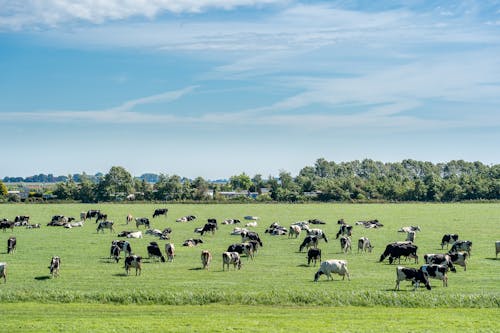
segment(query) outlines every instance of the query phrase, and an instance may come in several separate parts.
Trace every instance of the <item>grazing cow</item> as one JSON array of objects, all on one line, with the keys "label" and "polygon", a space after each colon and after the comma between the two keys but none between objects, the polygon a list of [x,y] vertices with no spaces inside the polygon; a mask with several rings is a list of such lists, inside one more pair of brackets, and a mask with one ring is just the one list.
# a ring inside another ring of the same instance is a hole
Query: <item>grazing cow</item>
[{"label": "grazing cow", "polygon": [[115,242],[114,240],[113,242],[110,249],[110,256],[118,263],[120,259],[120,255],[121,249]]},{"label": "grazing cow", "polygon": [[4,279],[4,283],[6,283],[6,278],[7,272],[6,274],[7,267],[7,263],[3,262],[0,262],[0,278],[2,278]]},{"label": "grazing cow", "polygon": [[318,237],[313,235],[309,235],[305,237],[303,241],[299,247],[299,252],[302,252],[302,249],[306,248],[307,249],[311,247],[316,248],[317,248],[318,242]]},{"label": "grazing cow", "polygon": [[304,231],[305,229],[308,235],[313,235],[318,237],[318,241],[320,239],[324,239],[327,244],[328,240],[326,235],[323,231],[322,229],[309,229],[308,227],[304,227]]},{"label": "grazing cow", "polygon": [[24,222],[26,223],[21,225],[27,225],[29,222],[30,217],[28,216],[24,216],[20,215],[22,216],[16,216],[14,220],[14,222]]},{"label": "grazing cow", "polygon": [[446,234],[442,236],[441,247],[443,249],[445,244],[447,247],[448,250],[448,245],[451,244],[455,243],[458,240],[459,236],[458,234]]},{"label": "grazing cow", "polygon": [[54,278],[59,276],[59,272],[61,263],[61,260],[59,256],[53,256],[50,263],[49,267],[51,276]]},{"label": "grazing cow", "polygon": [[229,271],[229,265],[232,264],[234,265],[234,269],[238,268],[238,270],[241,269],[241,265],[242,265],[239,253],[235,252],[223,252],[222,254],[223,266],[223,270],[224,272],[225,268],[226,265]]},{"label": "grazing cow", "polygon": [[426,264],[431,264],[442,265],[448,267],[451,271],[456,273],[456,269],[453,264],[453,262],[450,255],[446,254],[425,254],[424,256],[424,260]]},{"label": "grazing cow", "polygon": [[403,227],[398,230],[398,232],[407,233],[410,231],[421,231],[420,227],[418,226],[405,226],[407,227]]},{"label": "grazing cow", "polygon": [[496,259],[498,259],[498,253],[500,253],[500,241],[496,241],[495,243]]},{"label": "grazing cow", "polygon": [[248,244],[249,248],[250,246],[250,251],[252,255],[252,257],[254,257],[259,247],[259,245],[258,241],[252,240],[250,240],[242,244]]},{"label": "grazing cow", "polygon": [[415,245],[407,243],[391,243],[386,246],[385,252],[381,256],[379,262],[381,262],[387,257],[389,257],[389,262],[391,265],[396,258],[400,263],[400,257],[403,256],[408,258],[414,258],[416,263],[418,263],[418,255],[416,254],[418,247]]},{"label": "grazing cow", "polygon": [[0,229],[3,229],[4,232],[9,228],[13,230],[15,225],[15,222],[9,221],[4,219],[3,221],[0,221]]},{"label": "grazing cow", "polygon": [[[125,240],[113,240],[111,246],[111,248],[115,245],[119,247],[120,249],[120,251],[124,251],[127,257],[128,256],[132,254],[132,251],[131,246],[129,242]],[[112,254],[111,255],[112,257]]]},{"label": "grazing cow", "polygon": [[127,225],[131,222],[133,221],[133,216],[130,214],[129,213],[126,217],[126,223]]},{"label": "grazing cow", "polygon": [[240,254],[244,254],[249,258],[253,259],[253,245],[252,245],[249,243],[241,243],[237,244],[233,244],[229,246],[226,252],[236,252]]},{"label": "grazing cow", "polygon": [[97,228],[97,232],[102,231],[104,234],[104,229],[108,229],[111,231],[109,232],[114,232],[114,227],[113,229],[114,222],[112,221],[100,221]]},{"label": "grazing cow", "polygon": [[352,226],[347,224],[342,224],[339,229],[338,233],[336,235],[336,239],[337,239],[342,235],[352,236]]},{"label": "grazing cow", "polygon": [[203,250],[201,253],[201,256],[202,268],[205,269],[209,270],[209,266],[212,260],[212,256],[211,252],[207,250]]},{"label": "grazing cow", "polygon": [[157,210],[156,208],[153,214],[153,218],[158,217],[156,216],[165,215],[163,216],[167,217],[168,209],[166,208],[158,208]]},{"label": "grazing cow", "polygon": [[314,266],[316,266],[316,262],[319,260],[321,263],[321,249],[317,248],[310,248],[308,251],[307,256],[308,262],[307,264],[309,267],[312,260],[314,262]]},{"label": "grazing cow", "polygon": [[298,225],[290,225],[288,235],[289,238],[293,237],[297,238],[300,234],[302,230],[302,228]]},{"label": "grazing cow", "polygon": [[202,239],[189,239],[184,241],[182,246],[184,246],[193,247],[203,243]]},{"label": "grazing cow", "polygon": [[86,219],[91,219],[95,217],[97,217],[100,212],[100,210],[88,210],[86,215]]},{"label": "grazing cow", "polygon": [[98,214],[97,212],[97,217],[95,222],[98,223],[100,221],[105,221],[107,219],[108,215],[100,212]]},{"label": "grazing cow", "polygon": [[257,232],[249,231],[243,231],[241,232],[242,242],[244,242],[250,240],[256,240],[262,248],[263,244]]},{"label": "grazing cow", "polygon": [[398,266],[396,269],[396,285],[395,290],[400,290],[400,281],[404,281],[406,280],[411,281],[414,285],[414,291],[418,288],[420,282],[422,282],[428,290],[431,290],[431,286],[429,282],[428,278],[424,272],[420,269]]},{"label": "grazing cow", "polygon": [[167,256],[167,261],[169,262],[173,262],[175,255],[175,247],[173,243],[166,243],[165,246],[165,252]]},{"label": "grazing cow", "polygon": [[452,246],[450,252],[453,252],[464,251],[468,253],[469,257],[471,256],[471,252],[472,242],[467,240],[459,240],[452,244]]},{"label": "grazing cow", "polygon": [[448,254],[450,257],[453,264],[458,265],[464,267],[464,271],[466,271],[467,264],[467,260],[468,254],[465,252],[448,252]]},{"label": "grazing cow", "polygon": [[413,242],[415,241],[416,236],[416,232],[414,231],[411,231],[407,232],[407,234],[406,241]]},{"label": "grazing cow", "polygon": [[448,279],[447,275],[448,267],[443,265],[440,265],[433,264],[429,265],[422,265],[420,269],[430,278],[441,280],[443,281],[443,287],[447,287],[448,285]]},{"label": "grazing cow", "polygon": [[126,235],[127,238],[129,238],[142,239],[143,237],[142,231],[138,231],[134,232],[131,232]]},{"label": "grazing cow", "polygon": [[8,238],[7,243],[7,252],[8,254],[12,253],[16,250],[16,246],[17,240],[16,242],[16,237],[11,236],[11,237]]},{"label": "grazing cow", "polygon": [[368,250],[371,254],[373,247],[370,241],[367,237],[360,237],[358,241],[358,254],[361,249],[362,252],[366,252]]},{"label": "grazing cow", "polygon": [[316,225],[318,224],[323,225],[327,223],[323,221],[318,219],[310,219],[309,218],[308,223],[312,224],[316,224]]},{"label": "grazing cow", "polygon": [[314,277],[314,282],[317,282],[320,276],[324,274],[327,276],[327,280],[333,280],[332,273],[341,275],[343,280],[347,277],[350,281],[350,276],[347,267],[347,262],[344,260],[330,259],[325,261],[321,262],[319,270],[316,273]]},{"label": "grazing cow", "polygon": [[200,233],[202,236],[207,232],[212,232],[210,233],[215,234],[215,230],[217,230],[217,224],[216,224],[209,222],[207,223],[206,223],[200,231]]},{"label": "grazing cow", "polygon": [[136,271],[136,276],[141,275],[142,267],[142,257],[137,255],[132,255],[125,258],[125,270],[127,275],[129,275],[130,271],[131,268],[134,267]]},{"label": "grazing cow", "polygon": [[161,262],[165,262],[166,261],[165,258],[161,252],[160,248],[157,242],[150,242],[150,243],[147,247],[148,257],[151,258],[160,258]]},{"label": "grazing cow", "polygon": [[150,227],[150,222],[148,218],[146,217],[141,217],[139,218],[135,218],[136,223],[136,227],[139,228],[140,225],[143,225],[146,226],[144,227],[149,229]]},{"label": "grazing cow", "polygon": [[347,236],[342,236],[340,239],[341,251],[345,253],[346,253],[349,251],[353,252],[352,251],[351,238]]}]

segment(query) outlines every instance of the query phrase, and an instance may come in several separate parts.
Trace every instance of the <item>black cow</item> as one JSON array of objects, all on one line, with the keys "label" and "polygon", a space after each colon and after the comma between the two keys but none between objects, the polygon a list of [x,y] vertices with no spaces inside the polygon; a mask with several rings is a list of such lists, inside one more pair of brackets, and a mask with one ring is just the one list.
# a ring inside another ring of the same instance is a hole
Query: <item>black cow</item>
[{"label": "black cow", "polygon": [[396,281],[396,285],[395,290],[399,290],[400,281],[409,280],[414,284],[414,290],[418,288],[420,282],[424,283],[425,287],[429,290],[431,290],[431,288],[427,275],[420,269],[398,266],[396,269],[396,274],[397,276]]},{"label": "black cow", "polygon": [[148,257],[151,258],[151,257],[155,258],[160,258],[161,262],[165,262],[166,261],[165,258],[161,252],[160,248],[157,242],[150,242],[150,243],[147,247]]},{"label": "black cow", "polygon": [[86,214],[86,219],[91,219],[95,217],[97,217],[100,212],[100,210],[88,210]]},{"label": "black cow", "polygon": [[161,215],[165,215],[166,218],[168,211],[168,209],[166,208],[157,208],[159,209],[155,209],[155,210],[152,217],[154,218]]},{"label": "black cow", "polygon": [[381,262],[387,257],[389,257],[389,263],[392,264],[396,258],[399,262],[401,256],[407,257],[414,258],[416,263],[418,263],[418,256],[416,252],[418,248],[416,245],[407,243],[391,243],[386,246],[385,252],[381,256],[379,262]]},{"label": "black cow", "polygon": [[308,248],[312,247],[317,248],[318,242],[318,237],[314,235],[309,235],[305,237],[302,243],[299,247],[299,252],[301,252],[303,248]]},{"label": "black cow", "polygon": [[311,261],[314,261],[314,266],[316,266],[316,262],[319,260],[321,263],[321,249],[317,248],[310,248],[308,251],[307,256],[308,262],[308,266],[310,265]]},{"label": "black cow", "polygon": [[98,223],[99,221],[103,221],[107,220],[108,215],[100,212],[98,212],[97,214],[96,221],[94,222]]},{"label": "black cow", "polygon": [[15,222],[9,221],[4,219],[3,221],[0,221],[0,229],[4,229],[3,230],[5,233],[6,229],[12,229],[13,231],[15,224]]},{"label": "black cow", "polygon": [[258,234],[258,233],[251,231],[247,231],[245,230],[241,232],[242,241],[245,242],[245,241],[254,240],[258,242],[261,247],[263,246],[263,244]]},{"label": "black cow", "polygon": [[352,226],[347,224],[341,224],[341,225],[337,234],[336,235],[336,239],[338,239],[340,235],[343,235],[352,236]]},{"label": "black cow", "polygon": [[7,241],[7,252],[8,254],[12,253],[16,250],[16,246],[17,240],[16,242],[16,237],[9,237]]},{"label": "black cow", "polygon": [[310,219],[309,218],[308,223],[313,224],[318,224],[322,225],[327,223],[323,221],[318,219]]},{"label": "black cow", "polygon": [[446,234],[442,237],[441,246],[443,250],[444,246],[445,245],[446,245],[448,250],[448,245],[451,244],[455,243],[458,240],[459,236],[458,234]]}]

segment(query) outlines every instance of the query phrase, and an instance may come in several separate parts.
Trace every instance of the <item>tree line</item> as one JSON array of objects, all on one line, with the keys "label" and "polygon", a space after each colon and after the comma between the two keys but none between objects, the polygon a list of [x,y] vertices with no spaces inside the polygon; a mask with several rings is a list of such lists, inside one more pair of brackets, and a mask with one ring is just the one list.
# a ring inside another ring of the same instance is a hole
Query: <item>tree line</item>
[{"label": "tree line", "polygon": [[244,173],[232,176],[225,182],[212,182],[200,177],[190,179],[176,175],[161,174],[154,178],[155,182],[146,181],[147,177],[135,178],[123,167],[113,166],[108,173],[95,176],[79,175],[77,180],[70,176],[54,185],[51,192],[58,200],[69,200],[85,202],[105,202],[125,200],[162,201],[182,202],[191,201],[236,201],[305,202],[309,201],[328,202],[414,201],[421,202],[451,202],[475,200],[500,200],[500,165],[486,165],[480,162],[470,162],[459,160],[436,164],[408,159],[401,162],[385,163],[368,159],[337,163],[320,158],[311,166],[305,166],[295,177],[283,169],[276,178],[271,176],[264,178],[260,173],[251,177]]}]

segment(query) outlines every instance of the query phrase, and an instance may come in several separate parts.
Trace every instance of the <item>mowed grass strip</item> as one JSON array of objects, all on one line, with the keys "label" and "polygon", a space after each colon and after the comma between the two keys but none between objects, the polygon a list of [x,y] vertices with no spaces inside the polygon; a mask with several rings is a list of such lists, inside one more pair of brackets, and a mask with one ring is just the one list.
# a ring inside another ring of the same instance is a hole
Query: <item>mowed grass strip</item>
[{"label": "mowed grass strip", "polygon": [[[42,223],[42,229],[28,229],[20,227],[0,233],[0,261],[8,263],[8,282],[0,284],[0,302],[37,302],[200,305],[206,304],[275,305],[380,306],[426,308],[459,307],[498,308],[500,291],[500,260],[495,259],[494,241],[500,239],[500,205],[495,203],[476,204],[374,204],[358,205],[342,204],[268,205],[248,204],[208,205],[114,204],[59,204],[37,205],[12,204],[0,206],[0,217],[12,219],[17,215],[29,215],[31,223]],[[401,226],[418,225],[423,229],[417,236],[416,242],[421,259],[420,263],[402,262],[406,266],[419,267],[425,253],[442,253],[440,245],[442,235],[446,233],[458,233],[461,239],[472,240],[473,248],[467,272],[458,266],[458,273],[449,273],[449,287],[443,288],[441,281],[431,280],[433,291],[421,290],[414,292],[408,282],[401,283],[402,292],[394,292],[396,266],[377,262],[387,243],[405,239],[406,235],[396,232]],[[171,242],[176,245],[177,253],[174,263],[160,263],[147,258],[146,246],[152,241],[158,241],[163,252],[165,243],[152,236],[130,240],[134,252],[145,257],[142,275],[136,277],[134,271],[126,277],[122,259],[118,264],[109,258],[111,240],[117,239],[116,232],[124,230],[137,230],[134,223],[126,225],[125,218],[129,213],[136,217],[149,217],[153,227],[161,230],[167,226],[173,229]],[[324,229],[330,242],[319,242],[325,258],[347,259],[352,281],[343,281],[337,276],[330,282],[323,276],[318,283],[312,283],[317,267],[307,266],[306,253],[297,251],[305,234],[300,235],[297,239],[266,234],[265,230],[273,221],[287,227],[294,222],[314,218],[324,220],[328,224],[315,226]],[[235,225],[220,225],[225,218],[239,218],[244,226],[246,215],[259,216],[258,226],[252,229],[259,233],[264,243],[253,261],[244,257],[241,271],[222,271],[221,253],[231,244],[241,242],[241,237],[230,235]],[[83,228],[46,227],[53,215],[78,216],[89,209],[99,209],[108,214],[108,219],[115,221],[115,233],[97,233],[94,221],[87,221]],[[385,226],[379,229],[367,229],[354,225],[352,253],[343,254],[335,237],[340,217],[352,225],[358,220],[377,219]],[[209,217],[219,220],[219,230],[214,234],[201,236],[193,232],[196,227],[203,226]],[[62,261],[60,278],[49,278],[48,263],[53,255],[59,255]],[[375,247],[372,253],[357,254],[357,238],[367,236]],[[204,249],[210,250],[214,258],[209,271],[201,269],[200,252]],[[17,238],[17,251],[13,254],[6,254],[6,239],[12,235]],[[193,248],[181,247],[182,242],[189,238],[203,238],[204,244]],[[169,207],[168,217],[151,218],[154,208]],[[195,222],[179,223],[174,219],[187,215],[197,215]]]},{"label": "mowed grass strip", "polygon": [[498,332],[498,309],[420,309],[372,307],[313,307],[309,306],[299,307],[289,306],[279,307],[212,304],[201,306],[162,306],[91,304],[52,304],[17,303],[0,305],[2,316],[2,330],[6,332],[122,332],[126,330],[136,330],[142,332],[288,332],[293,331],[312,332],[433,332],[438,330],[451,331],[457,330],[471,332]]}]

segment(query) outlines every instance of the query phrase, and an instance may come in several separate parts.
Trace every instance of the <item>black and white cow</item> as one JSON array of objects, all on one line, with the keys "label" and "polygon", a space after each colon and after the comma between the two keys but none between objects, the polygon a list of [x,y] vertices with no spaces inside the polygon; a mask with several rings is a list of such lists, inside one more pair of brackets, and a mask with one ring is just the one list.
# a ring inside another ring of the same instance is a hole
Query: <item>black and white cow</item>
[{"label": "black and white cow", "polygon": [[307,256],[308,262],[307,264],[309,267],[312,260],[314,262],[314,266],[316,266],[316,262],[319,261],[321,262],[321,249],[317,248],[310,248],[308,251]]},{"label": "black and white cow", "polygon": [[336,235],[336,239],[337,239],[342,235],[352,236],[352,226],[347,224],[341,224],[339,230]]},{"label": "black and white cow", "polygon": [[424,258],[425,263],[429,265],[430,264],[442,265],[448,267],[451,271],[456,273],[456,269],[453,264],[453,262],[450,255],[448,254],[426,254],[425,253]]},{"label": "black and white cow", "polygon": [[396,269],[396,285],[395,290],[400,290],[400,282],[405,280],[410,281],[414,284],[414,290],[418,289],[419,283],[423,283],[428,290],[431,290],[431,286],[428,278],[426,274],[420,269],[398,266]]},{"label": "black and white cow", "polygon": [[187,222],[194,221],[196,218],[196,216],[192,215],[186,215],[188,216],[184,216],[180,218],[176,219],[176,222]]},{"label": "black and white cow", "polygon": [[112,221],[100,221],[97,228],[97,232],[98,234],[100,230],[101,231],[104,233],[104,229],[108,229],[111,231],[109,232],[114,232],[114,227],[113,229],[114,222]]},{"label": "black and white cow", "polygon": [[303,252],[301,251],[305,248],[307,249],[311,247],[316,248],[317,248],[318,244],[318,237],[313,235],[309,235],[305,237],[303,241],[299,247],[299,252]]},{"label": "black and white cow", "polygon": [[231,244],[228,248],[226,252],[236,252],[241,255],[242,254],[244,254],[249,258],[253,259],[253,246],[249,243],[234,243],[236,244]]},{"label": "black and white cow", "polygon": [[168,211],[168,209],[166,208],[157,208],[159,209],[155,209],[155,210],[152,217],[154,218],[161,215],[165,215],[166,218]]},{"label": "black and white cow", "polygon": [[414,232],[421,231],[420,227],[418,226],[407,226],[400,228],[398,231],[398,232],[407,233],[410,231],[416,231]]},{"label": "black and white cow", "polygon": [[150,258],[158,258],[162,261],[160,262],[164,262],[166,261],[165,258],[161,252],[160,248],[157,242],[150,242],[150,243],[147,247],[147,251],[149,259]]},{"label": "black and white cow", "polygon": [[465,252],[448,252],[448,254],[450,257],[453,263],[453,264],[458,265],[464,267],[464,271],[466,271],[467,266],[467,262],[468,254]]},{"label": "black and white cow", "polygon": [[205,234],[203,233],[212,232],[210,233],[215,234],[215,232],[218,228],[216,223],[209,222],[207,223],[206,223],[200,231],[200,234],[203,235]]},{"label": "black and white cow", "polygon": [[244,230],[244,231],[241,232],[242,242],[253,240],[257,241],[262,248],[263,244],[257,232],[249,231]]},{"label": "black and white cow", "polygon": [[96,221],[94,222],[98,223],[98,222],[107,220],[108,216],[108,215],[104,213],[98,212],[97,214]]},{"label": "black and white cow", "polygon": [[131,267],[135,268],[136,272],[136,276],[141,275],[142,269],[142,257],[137,255],[132,255],[125,258],[125,270],[127,275],[129,275]]},{"label": "black and white cow", "polygon": [[15,224],[15,222],[6,220],[5,219],[1,221],[0,222],[0,229],[4,229],[3,230],[5,233],[6,229],[12,229],[13,231]]},{"label": "black and white cow", "polygon": [[458,234],[446,234],[442,236],[441,247],[443,249],[445,244],[447,247],[448,250],[448,245],[451,244],[455,243],[458,240],[459,236]]},{"label": "black and white cow", "polygon": [[376,219],[372,220],[362,221],[358,221],[354,224],[358,225],[362,225],[366,228],[378,228],[383,227],[383,224],[382,224]]},{"label": "black and white cow", "polygon": [[429,265],[422,265],[420,269],[430,278],[441,280],[443,281],[443,287],[447,287],[448,285],[448,279],[447,275],[448,267],[443,265],[438,265],[433,264]]},{"label": "black and white cow", "polygon": [[385,251],[381,256],[379,262],[381,262],[387,257],[389,257],[389,263],[392,264],[396,258],[400,262],[401,257],[411,258],[415,259],[415,262],[418,263],[417,246],[413,244],[404,242],[405,243],[391,243],[387,245]]},{"label": "black and white cow", "polygon": [[14,222],[24,222],[26,223],[21,225],[27,225],[29,222],[30,216],[26,216],[20,215],[21,216],[16,216],[14,220]]},{"label": "black and white cow", "polygon": [[7,253],[9,254],[15,252],[16,248],[16,244],[17,242],[16,237],[11,236],[11,237],[8,238],[7,243]]},{"label": "black and white cow", "polygon": [[450,250],[450,252],[456,252],[463,251],[467,252],[467,253],[470,258],[471,254],[472,242],[467,240],[459,240],[454,243],[453,244]]},{"label": "black and white cow", "polygon": [[201,256],[202,268],[208,270],[211,262],[212,260],[212,256],[211,252],[207,250],[203,250],[201,253]]},{"label": "black and white cow", "polygon": [[324,274],[327,276],[327,280],[333,280],[332,273],[342,276],[343,281],[347,275],[348,280],[350,280],[350,277],[347,266],[347,262],[344,260],[331,259],[324,261],[320,264],[320,268],[316,273],[314,277],[314,282],[317,282],[320,276]]},{"label": "black and white cow", "polygon": [[167,261],[172,262],[173,262],[175,255],[175,247],[173,243],[166,243],[165,246],[165,250],[167,257]]},{"label": "black and white cow", "polygon": [[50,266],[49,264],[50,273],[53,278],[59,276],[59,272],[61,264],[61,260],[59,256],[53,256],[51,259]]},{"label": "black and white cow", "polygon": [[139,228],[140,225],[143,225],[146,226],[144,227],[149,229],[150,227],[150,222],[148,218],[146,217],[141,217],[139,218],[135,218],[136,223],[136,227]]},{"label": "black and white cow", "polygon": [[342,236],[340,239],[341,251],[345,253],[346,253],[349,251],[353,252],[352,251],[351,238],[348,236]]},{"label": "black and white cow", "polygon": [[86,219],[91,219],[95,217],[97,217],[100,212],[100,210],[88,210],[86,214]]},{"label": "black and white cow", "polygon": [[113,242],[110,249],[110,257],[111,257],[118,263],[121,258],[120,255],[121,250],[120,246],[119,246],[114,242]]},{"label": "black and white cow", "polygon": [[371,254],[373,247],[370,241],[367,237],[360,237],[358,240],[358,254],[361,249],[362,252],[366,252],[368,250]]},{"label": "black and white cow", "polygon": [[[117,246],[121,249],[119,250],[124,252],[126,256],[128,256],[132,254],[132,251],[131,246],[129,242],[125,240],[113,240],[111,244],[111,250],[115,244]],[[111,252],[110,250],[110,255],[113,256]]]},{"label": "black and white cow", "polygon": [[7,267],[7,263],[3,262],[0,262],[0,278],[2,278],[4,279],[4,283],[6,283]]},{"label": "black and white cow", "polygon": [[241,265],[242,265],[239,253],[235,252],[223,252],[222,255],[223,266],[223,270],[224,272],[226,265],[229,271],[229,264],[233,264],[235,271],[237,267],[237,270],[241,269]]},{"label": "black and white cow", "polygon": [[304,227],[304,229],[307,233],[309,235],[314,235],[318,237],[318,239],[324,239],[327,244],[328,241],[327,237],[326,235],[322,229],[315,228],[311,229],[307,227]]},{"label": "black and white cow", "polygon": [[184,246],[193,247],[203,243],[203,240],[201,239],[194,239],[192,238],[184,241],[182,246]]}]

